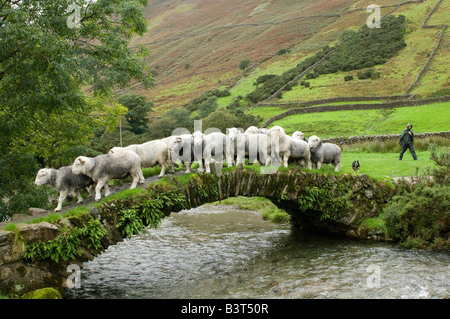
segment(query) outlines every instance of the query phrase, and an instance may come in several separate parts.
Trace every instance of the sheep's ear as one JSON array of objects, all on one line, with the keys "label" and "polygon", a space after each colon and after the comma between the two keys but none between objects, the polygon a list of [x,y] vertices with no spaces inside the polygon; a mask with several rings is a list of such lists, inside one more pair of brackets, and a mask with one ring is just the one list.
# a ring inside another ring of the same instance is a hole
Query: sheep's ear
[{"label": "sheep's ear", "polygon": [[84,164],[86,162],[81,158],[79,158],[79,160],[80,164]]}]

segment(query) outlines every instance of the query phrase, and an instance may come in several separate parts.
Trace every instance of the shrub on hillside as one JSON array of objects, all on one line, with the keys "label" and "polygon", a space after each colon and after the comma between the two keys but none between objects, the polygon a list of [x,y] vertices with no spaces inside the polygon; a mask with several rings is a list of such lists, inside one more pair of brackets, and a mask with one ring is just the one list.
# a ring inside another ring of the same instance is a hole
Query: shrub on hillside
[{"label": "shrub on hillside", "polygon": [[[358,31],[350,30],[344,31],[340,37],[338,44],[332,49],[328,45],[314,55],[304,60],[295,67],[288,70],[280,76],[273,76],[261,78],[257,84],[262,84],[262,86],[258,86],[254,91],[247,95],[247,100],[253,103],[257,103],[269,97],[279,89],[300,75],[312,66],[321,60],[326,57],[325,61],[315,67],[313,72],[309,72],[306,76],[306,79],[316,78],[321,74],[329,74],[344,71],[356,70],[373,67],[373,66],[384,63],[399,52],[406,44],[404,40],[405,20],[405,16],[399,15],[398,17],[392,16],[388,16],[382,19],[382,28],[369,29],[365,23]],[[376,72],[371,72],[368,76],[364,74],[365,78],[370,78],[374,79],[380,77],[380,73]],[[333,49],[333,54],[327,55]]]},{"label": "shrub on hillside", "polygon": [[240,70],[243,70],[244,71],[250,66],[251,62],[249,58],[245,58],[241,60],[238,66]]},{"label": "shrub on hillside", "polygon": [[280,89],[287,84],[280,76],[276,76],[272,77],[271,77],[263,82],[261,86],[259,86],[252,92],[246,96],[247,100],[248,100],[254,103],[267,99]]},{"label": "shrub on hillside", "polygon": [[213,97],[210,97],[199,105],[198,108],[198,119],[201,119],[206,117],[210,114],[214,112],[217,108],[218,106],[217,99],[215,96],[211,96]]},{"label": "shrub on hillside", "polygon": [[370,79],[368,78],[375,79],[380,78],[380,72],[375,72],[375,70],[371,69],[366,69],[368,70],[359,71],[357,74],[358,79],[362,80],[365,79]]},{"label": "shrub on hillside", "polygon": [[209,128],[217,128],[222,132],[226,134],[226,129],[233,127],[243,128],[245,129],[253,125],[257,126],[261,122],[261,118],[250,114],[246,114],[239,110],[233,111],[223,108],[218,109],[207,117],[203,119],[202,128],[205,130]]},{"label": "shrub on hillside", "polygon": [[381,19],[381,28],[369,28],[365,23],[358,31],[350,30],[344,31],[339,38],[339,42],[333,53],[326,62],[315,68],[315,72],[322,74],[335,73],[337,70],[346,71],[372,67],[376,65],[382,64],[398,53],[398,51],[407,46],[404,40],[405,22],[405,18],[402,14],[397,17],[391,15]]},{"label": "shrub on hillside", "polygon": [[225,97],[231,95],[230,91],[225,89],[226,90],[214,89],[216,90],[206,92],[199,97],[192,100],[187,107],[187,108],[191,113],[195,111],[199,108],[199,105],[211,97],[217,97],[215,98],[221,97]]},{"label": "shrub on hillside", "polygon": [[280,49],[277,53],[277,55],[283,55],[291,52],[290,51],[289,49]]},{"label": "shrub on hillside", "polygon": [[273,74],[264,74],[266,75],[259,76],[254,84],[256,86],[257,86],[266,82],[267,81],[277,77],[277,75]]}]

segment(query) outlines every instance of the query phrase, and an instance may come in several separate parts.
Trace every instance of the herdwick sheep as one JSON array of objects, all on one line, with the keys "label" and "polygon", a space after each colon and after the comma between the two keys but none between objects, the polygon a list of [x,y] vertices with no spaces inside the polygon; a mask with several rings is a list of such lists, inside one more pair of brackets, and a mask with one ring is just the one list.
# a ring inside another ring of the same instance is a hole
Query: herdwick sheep
[{"label": "herdwick sheep", "polygon": [[270,129],[268,133],[272,140],[272,160],[275,162],[281,159],[284,167],[288,167],[289,159],[292,162],[300,162],[303,166],[306,162],[307,167],[310,169],[312,168],[310,151],[309,146],[305,141],[295,138],[288,136],[282,128],[278,126],[275,126]]},{"label": "herdwick sheep", "polygon": [[255,126],[251,126],[249,127],[245,130],[244,134],[255,134],[259,133],[259,129]]},{"label": "herdwick sheep", "polygon": [[60,194],[57,206],[54,211],[61,211],[63,202],[66,198],[69,193],[73,196],[77,195],[78,203],[82,203],[83,199],[80,194],[80,190],[89,186],[93,184],[93,180],[89,177],[83,174],[76,175],[72,173],[72,166],[65,166],[57,170],[53,169],[44,168],[39,170],[35,179],[35,186],[49,185],[53,186]]},{"label": "herdwick sheep", "polygon": [[218,132],[212,132],[214,133],[207,134],[203,136],[203,156],[204,164],[206,168],[206,173],[210,173],[210,167],[211,159],[213,159],[217,162],[223,165],[226,156],[227,150],[227,137],[224,133]]},{"label": "herdwick sheep", "polygon": [[78,157],[74,162],[72,166],[72,172],[75,174],[84,174],[92,178],[93,181],[97,183],[95,190],[95,200],[97,201],[101,199],[101,191],[104,186],[105,189],[105,196],[110,195],[108,184],[109,180],[114,179],[121,179],[131,175],[132,179],[132,184],[130,189],[136,188],[138,182],[143,183],[144,180],[141,168],[141,159],[137,154],[131,151],[122,150],[111,154],[107,154],[99,155],[93,158],[82,156]]},{"label": "herdwick sheep", "polygon": [[309,138],[308,143],[310,147],[311,155],[311,161],[319,170],[323,162],[324,164],[333,164],[335,167],[335,171],[338,172],[341,164],[341,150],[339,146],[335,144],[331,143],[322,143],[321,139],[314,135]]},{"label": "herdwick sheep", "polygon": [[185,173],[191,173],[191,167],[193,160],[194,162],[193,143],[193,138],[192,134],[183,134],[178,136],[172,136],[167,138],[161,139],[167,142],[171,160],[173,164],[178,160],[184,165],[186,165],[186,169]]},{"label": "herdwick sheep", "polygon": [[308,169],[312,169],[312,165],[311,158],[310,148],[307,142],[299,139],[286,136],[291,139],[291,143],[290,152],[288,160],[291,164],[292,163],[298,164],[302,166],[306,166]]},{"label": "herdwick sheep", "polygon": [[[248,158],[250,165],[257,159],[261,165],[266,165],[266,166],[270,164],[270,146],[271,148],[270,137],[266,134],[258,133],[246,134],[234,128],[228,131],[228,139],[229,147],[226,149],[232,149],[234,154],[233,154],[236,159],[236,165],[243,164],[245,163],[245,158]],[[231,162],[231,154],[227,154],[227,162],[229,157]]]},{"label": "herdwick sheep", "polygon": [[170,159],[169,149],[167,144],[159,140],[155,140],[140,144],[136,144],[130,145],[126,147],[116,147],[112,148],[109,152],[111,154],[122,150],[126,150],[131,151],[140,156],[141,162],[141,167],[153,167],[159,164],[161,167],[161,171],[159,175],[160,178],[165,175],[166,165],[170,167],[170,171],[173,175],[174,171],[174,167],[172,162]]},{"label": "herdwick sheep", "polygon": [[237,138],[238,134],[242,134],[243,130],[234,127],[232,128],[227,128],[226,140],[226,156],[227,166],[230,167],[233,165],[237,156]]},{"label": "herdwick sheep", "polygon": [[306,141],[307,143],[308,141],[309,140],[304,137],[304,133],[301,132],[301,131],[295,131],[292,135],[293,138],[295,138]]},{"label": "herdwick sheep", "polygon": [[205,134],[199,131],[195,131],[192,135],[192,143],[193,161],[197,161],[199,164],[198,172],[204,172],[203,150],[204,140]]}]

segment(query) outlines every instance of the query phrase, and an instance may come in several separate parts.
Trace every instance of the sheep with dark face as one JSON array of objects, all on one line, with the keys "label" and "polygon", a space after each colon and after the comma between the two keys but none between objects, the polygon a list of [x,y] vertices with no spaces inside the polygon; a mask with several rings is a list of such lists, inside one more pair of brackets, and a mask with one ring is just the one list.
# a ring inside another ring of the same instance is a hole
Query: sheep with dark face
[{"label": "sheep with dark face", "polygon": [[60,194],[57,207],[56,206],[55,211],[61,211],[63,203],[69,193],[73,196],[77,196],[78,203],[82,203],[83,199],[80,194],[80,190],[82,190],[87,187],[93,184],[93,180],[89,177],[83,174],[76,175],[72,173],[72,166],[66,166],[59,169],[52,169],[46,168],[39,170],[35,179],[35,186],[49,185],[55,188]]},{"label": "sheep with dark face", "polygon": [[72,170],[73,174],[84,174],[92,178],[93,181],[97,184],[95,188],[95,200],[97,201],[101,199],[101,191],[104,186],[105,189],[105,196],[109,196],[110,192],[108,186],[109,179],[120,179],[125,178],[130,175],[132,178],[132,184],[130,189],[136,188],[138,182],[143,183],[144,180],[141,168],[141,159],[136,153],[126,150],[122,150],[111,154],[107,154],[99,155],[93,158],[81,156],[75,160],[72,166]]},{"label": "sheep with dark face", "polygon": [[308,139],[308,143],[310,147],[311,156],[311,160],[314,165],[319,169],[323,163],[328,164],[333,164],[335,167],[335,171],[338,172],[341,164],[341,150],[339,146],[335,144],[331,143],[322,143],[321,139],[314,135]]}]

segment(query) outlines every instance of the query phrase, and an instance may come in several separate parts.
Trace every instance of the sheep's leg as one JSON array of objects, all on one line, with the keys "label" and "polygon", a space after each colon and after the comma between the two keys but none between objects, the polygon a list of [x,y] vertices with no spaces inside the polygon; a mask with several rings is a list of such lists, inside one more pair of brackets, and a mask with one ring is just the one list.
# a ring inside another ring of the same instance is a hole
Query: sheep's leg
[{"label": "sheep's leg", "polygon": [[288,165],[289,156],[285,154],[283,157],[283,159],[284,167],[286,167],[287,169]]},{"label": "sheep's leg", "polygon": [[86,187],[86,189],[89,193],[89,197],[94,196],[95,194],[95,188],[96,184],[92,184],[94,185],[90,185],[89,187]]},{"label": "sheep's leg", "polygon": [[210,166],[211,158],[208,152],[208,154],[204,159],[204,163],[205,171],[206,173],[210,173],[211,172],[210,170]]},{"label": "sheep's leg", "polygon": [[169,168],[169,172],[172,174],[176,173],[175,172],[174,162],[172,161],[170,161],[169,164],[167,164]]},{"label": "sheep's leg", "polygon": [[111,192],[109,188],[109,181],[106,181],[104,185],[104,188],[103,188],[105,192],[103,193],[105,193],[105,197],[111,195]]},{"label": "sheep's leg", "polygon": [[334,169],[335,172],[339,172],[340,163],[337,163],[335,166],[335,171]]},{"label": "sheep's leg", "polygon": [[242,163],[243,164],[245,164],[245,159],[241,156],[239,154],[236,160],[236,166],[237,166]]},{"label": "sheep's leg", "polygon": [[316,163],[317,169],[320,169],[321,168],[321,164],[323,164],[319,161],[317,162]]},{"label": "sheep's leg", "polygon": [[[134,189],[136,188],[138,183],[140,180],[140,176],[139,172],[133,172],[135,173],[131,174],[132,179],[132,183],[130,187],[130,189]],[[141,173],[142,175],[142,172]]]},{"label": "sheep's leg", "polygon": [[57,212],[57,211],[61,211],[62,209],[62,204],[64,200],[65,200],[67,196],[69,191],[67,190],[62,190],[64,191],[60,191],[60,195],[58,200],[58,204],[54,211]]},{"label": "sheep's leg", "polygon": [[160,164],[161,168],[161,171],[158,177],[160,178],[164,176],[165,174],[166,167],[165,163],[161,163],[163,164]]},{"label": "sheep's leg", "polygon": [[192,163],[185,163],[186,169],[185,173],[188,174],[186,173],[191,173],[191,167]]},{"label": "sheep's leg", "polygon": [[75,192],[76,195],[78,200],[77,203],[82,203],[83,201],[83,197],[81,195],[79,190],[77,189]]},{"label": "sheep's leg", "polygon": [[198,164],[199,162],[199,167],[197,171],[200,172],[204,172],[204,170],[203,159],[201,158],[199,159],[197,159]]},{"label": "sheep's leg", "polygon": [[227,163],[227,166],[228,168],[233,166],[233,158],[231,156],[227,156],[227,161],[226,159]]},{"label": "sheep's leg", "polygon": [[145,180],[145,176],[144,178],[143,173],[141,169],[139,171],[139,184],[144,184]]},{"label": "sheep's leg", "polygon": [[101,195],[101,191],[104,186],[105,188],[105,197],[109,195],[110,193],[109,188],[107,184],[107,180],[99,180],[95,188],[95,201],[99,201],[100,200],[102,196]]},{"label": "sheep's leg", "polygon": [[231,147],[227,146],[226,157],[227,167],[232,167],[233,165],[234,152],[232,151]]}]

